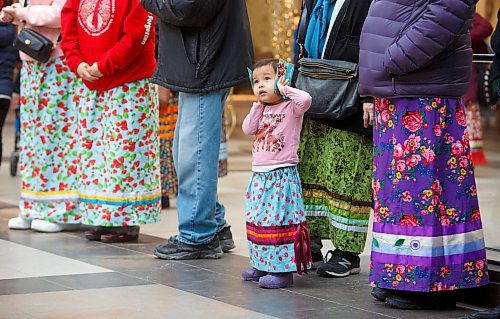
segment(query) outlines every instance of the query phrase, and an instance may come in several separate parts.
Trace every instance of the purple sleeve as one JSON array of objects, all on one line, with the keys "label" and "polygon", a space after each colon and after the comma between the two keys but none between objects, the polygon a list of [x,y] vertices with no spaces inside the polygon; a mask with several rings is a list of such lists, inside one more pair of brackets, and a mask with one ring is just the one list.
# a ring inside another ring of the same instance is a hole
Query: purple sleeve
[{"label": "purple sleeve", "polygon": [[391,45],[385,53],[384,60],[384,67],[390,74],[399,75],[405,74],[418,69],[425,65],[445,49],[454,38],[463,30],[465,25],[471,17],[474,5],[474,0],[430,0],[419,19],[408,28],[404,34]]}]

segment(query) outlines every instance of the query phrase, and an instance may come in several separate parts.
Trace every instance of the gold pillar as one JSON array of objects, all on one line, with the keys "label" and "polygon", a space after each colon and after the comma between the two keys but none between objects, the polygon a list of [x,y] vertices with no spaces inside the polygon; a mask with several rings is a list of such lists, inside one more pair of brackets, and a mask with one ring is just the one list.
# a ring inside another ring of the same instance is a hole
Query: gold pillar
[{"label": "gold pillar", "polygon": [[294,0],[268,0],[268,3],[272,11],[272,24],[273,28],[272,39],[272,49],[273,57],[277,59],[283,59],[292,62],[294,54],[293,50],[294,48],[294,42],[293,33],[296,27],[297,22],[297,18],[300,1]]}]

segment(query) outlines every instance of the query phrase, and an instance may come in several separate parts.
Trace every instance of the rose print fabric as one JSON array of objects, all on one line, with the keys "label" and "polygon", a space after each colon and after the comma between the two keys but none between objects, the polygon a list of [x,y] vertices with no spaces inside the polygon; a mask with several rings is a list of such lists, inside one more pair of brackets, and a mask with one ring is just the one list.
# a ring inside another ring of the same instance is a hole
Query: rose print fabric
[{"label": "rose print fabric", "polygon": [[484,165],[487,161],[484,153],[483,146],[483,133],[482,129],[480,111],[480,105],[476,102],[470,102],[465,108],[466,119],[467,125],[467,130],[469,135],[472,160],[474,165]]},{"label": "rose print fabric", "polygon": [[263,173],[254,173],[247,189],[246,196],[246,228],[251,266],[259,270],[269,272],[294,272],[298,270],[295,263],[294,242],[294,235],[299,225],[305,223],[305,215],[303,208],[301,186],[296,166],[291,166]]},{"label": "rose print fabric", "polygon": [[55,58],[46,63],[24,61],[21,73],[21,113],[20,161],[21,187],[20,216],[25,219],[43,219],[50,222],[73,224],[80,223],[81,216],[78,210],[77,177],[77,106],[79,98],[75,91],[79,82],[60,58]]},{"label": "rose print fabric", "polygon": [[343,131],[319,123],[305,117],[303,126],[299,152],[300,161],[298,167],[302,182],[304,206],[307,215],[307,219],[310,235],[331,240],[336,249],[360,254],[364,250],[370,213],[372,205],[372,140],[359,134]]},{"label": "rose print fabric", "polygon": [[481,222],[463,104],[460,99],[442,99],[436,98],[402,99],[376,99],[375,108],[376,118],[374,140],[374,218],[370,276],[371,285],[383,288],[424,292],[477,287],[489,283]]},{"label": "rose print fabric", "polygon": [[78,187],[83,224],[109,227],[122,226],[134,226],[156,222],[160,219],[161,203],[159,149],[158,130],[159,126],[156,87],[147,80],[141,80],[105,91],[90,90],[82,85],[79,109],[79,127],[81,134],[79,145],[80,149],[78,162],[80,175]]}]

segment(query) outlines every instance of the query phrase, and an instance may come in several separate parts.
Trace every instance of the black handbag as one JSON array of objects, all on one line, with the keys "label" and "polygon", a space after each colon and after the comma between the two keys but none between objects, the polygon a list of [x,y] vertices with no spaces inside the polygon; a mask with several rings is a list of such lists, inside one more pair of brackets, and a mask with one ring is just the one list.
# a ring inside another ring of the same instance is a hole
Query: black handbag
[{"label": "black handbag", "polygon": [[[309,58],[303,58],[305,37],[309,20],[307,6],[303,6],[299,25],[297,40],[300,49],[298,73],[295,83],[295,87],[309,93],[312,98],[312,102],[311,106],[305,115],[311,118],[333,120],[342,120],[353,116],[360,108],[361,101],[358,91],[358,64],[346,61]],[[332,30],[332,34],[336,34],[337,30]]]},{"label": "black handbag", "polygon": [[54,44],[51,40],[34,30],[24,27],[19,33],[13,45],[19,50],[36,60],[44,63],[48,61],[50,57],[51,53],[54,48]]},{"label": "black handbag", "polygon": [[360,104],[360,98],[358,92],[358,67],[357,63],[337,60],[302,58],[299,62],[298,74],[295,85],[299,89],[308,92],[312,98],[312,102],[311,106],[305,114],[312,118],[339,120],[348,118],[357,112]]}]

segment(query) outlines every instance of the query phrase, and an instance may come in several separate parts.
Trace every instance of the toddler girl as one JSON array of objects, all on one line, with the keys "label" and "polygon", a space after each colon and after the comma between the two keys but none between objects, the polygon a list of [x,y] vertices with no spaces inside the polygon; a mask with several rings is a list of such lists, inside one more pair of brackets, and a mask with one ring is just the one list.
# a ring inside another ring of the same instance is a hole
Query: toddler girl
[{"label": "toddler girl", "polygon": [[247,281],[258,281],[261,288],[282,288],[292,286],[293,282],[292,272],[297,271],[300,276],[302,270],[306,271],[311,262],[310,245],[303,208],[301,185],[296,166],[298,162],[297,152],[304,113],[310,106],[311,98],[308,93],[288,86],[287,73],[281,74],[285,67],[276,60],[262,60],[255,64],[250,76],[253,86],[253,92],[257,99],[243,123],[242,127],[245,134],[257,136],[254,142],[252,166],[253,175],[246,192],[246,224],[251,268],[242,271],[242,278]]}]

